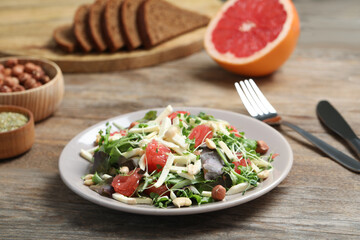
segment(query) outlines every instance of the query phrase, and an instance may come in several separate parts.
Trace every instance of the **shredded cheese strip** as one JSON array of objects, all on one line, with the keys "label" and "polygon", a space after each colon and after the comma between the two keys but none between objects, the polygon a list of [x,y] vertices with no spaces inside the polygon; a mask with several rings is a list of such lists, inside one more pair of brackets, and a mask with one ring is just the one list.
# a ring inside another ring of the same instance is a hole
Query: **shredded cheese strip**
[{"label": "shredded cheese strip", "polygon": [[150,140],[156,136],[157,134],[156,130],[155,132],[153,132],[149,134],[144,137],[145,139]]},{"label": "shredded cheese strip", "polygon": [[171,200],[173,200],[177,198],[177,197],[173,191],[171,189],[170,191],[170,196]]},{"label": "shredded cheese strip", "polygon": [[260,170],[252,161],[250,165],[253,170],[257,173],[261,172],[260,171]]},{"label": "shredded cheese strip", "polygon": [[172,137],[172,142],[173,142],[179,146],[184,149],[188,148],[188,144],[186,143],[185,139],[182,135],[178,134],[176,134],[176,135]]},{"label": "shredded cheese strip", "polygon": [[170,169],[171,172],[176,173],[179,171],[181,172],[182,171],[187,171],[187,167],[173,166],[171,166]]},{"label": "shredded cheese strip", "polygon": [[157,138],[156,141],[158,141],[160,143],[173,150],[180,155],[184,155],[182,154],[186,151],[184,150],[183,150],[177,145],[171,142],[170,142]]},{"label": "shredded cheese strip", "polygon": [[80,156],[87,160],[91,162],[92,160],[92,154],[89,152],[83,149],[81,149],[80,152]]},{"label": "shredded cheese strip", "polygon": [[140,197],[138,198],[133,198],[136,200],[136,204],[141,204],[152,205],[153,200],[151,198],[145,197]]},{"label": "shredded cheese strip", "polygon": [[144,150],[143,150],[140,148],[136,148],[132,150],[127,152],[122,153],[122,157],[123,156],[126,158],[130,158],[134,156],[140,156],[144,154]]},{"label": "shredded cheese strip", "polygon": [[195,176],[191,174],[179,171],[178,170],[177,174],[182,177],[190,180],[195,180]]},{"label": "shredded cheese strip", "polygon": [[174,156],[174,164],[179,165],[185,165],[185,166],[189,164],[190,164],[191,160],[192,160],[190,155],[184,155],[182,156]]},{"label": "shredded cheese strip", "polygon": [[154,185],[155,188],[157,188],[161,186],[164,183],[167,176],[169,173],[171,165],[172,166],[174,159],[174,155],[170,153],[167,160],[165,165],[162,170],[162,172],[158,180]]},{"label": "shredded cheese strip", "polygon": [[94,153],[95,151],[99,149],[99,146],[98,146],[85,150],[90,153]]},{"label": "shredded cheese strip", "polygon": [[135,205],[136,203],[136,199],[134,198],[127,197],[121,194],[117,193],[113,193],[112,196],[115,200],[131,205]]},{"label": "shredded cheese strip", "polygon": [[207,197],[211,197],[212,196],[212,192],[210,191],[202,191],[201,194],[202,196]]},{"label": "shredded cheese strip", "polygon": [[232,160],[236,159],[232,152],[231,151],[228,147],[223,141],[219,141],[219,143],[218,143],[221,148],[229,159]]},{"label": "shredded cheese strip", "polygon": [[165,117],[161,123],[159,132],[158,136],[159,134],[159,138],[163,138],[167,130],[170,128],[171,124],[171,120],[167,117]]},{"label": "shredded cheese strip", "polygon": [[180,122],[179,118],[177,117],[176,116],[173,120],[173,126],[178,126]]},{"label": "shredded cheese strip", "polygon": [[168,105],[163,112],[159,114],[159,116],[153,121],[159,124],[162,120],[173,112],[173,109],[171,105]]},{"label": "shredded cheese strip", "polygon": [[113,195],[112,193],[112,197],[116,200],[130,205],[141,204],[151,205],[152,203],[152,199],[150,198],[145,197],[135,198],[131,197],[127,197],[123,195],[118,193],[114,193]]},{"label": "shredded cheese strip", "polygon": [[146,167],[145,158],[146,158],[146,154],[143,154],[141,158],[140,159],[138,165],[139,163],[139,168],[144,171],[145,171]]},{"label": "shredded cheese strip", "polygon": [[258,166],[259,167],[268,167],[272,165],[268,162],[262,159],[252,159],[252,162]]},{"label": "shredded cheese strip", "polygon": [[136,128],[134,127],[129,130],[129,133],[143,133],[154,132],[158,132],[160,128],[159,125],[152,125],[154,126],[150,126],[142,128]]},{"label": "shredded cheese strip", "polygon": [[230,195],[242,192],[246,190],[248,188],[249,184],[250,183],[245,182],[243,183],[242,183],[232,186],[226,193],[226,195]]},{"label": "shredded cheese strip", "polygon": [[200,193],[194,186],[190,185],[189,188],[193,193],[200,195]]}]

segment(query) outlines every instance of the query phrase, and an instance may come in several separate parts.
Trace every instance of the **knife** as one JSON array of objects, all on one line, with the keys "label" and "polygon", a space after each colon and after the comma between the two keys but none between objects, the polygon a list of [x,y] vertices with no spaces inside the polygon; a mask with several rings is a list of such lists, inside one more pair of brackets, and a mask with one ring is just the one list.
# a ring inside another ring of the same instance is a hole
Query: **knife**
[{"label": "knife", "polygon": [[354,132],[349,125],[336,109],[327,101],[324,100],[319,102],[316,109],[317,115],[321,122],[331,130],[344,139],[354,151],[360,160],[360,140]]},{"label": "knife", "polygon": [[348,169],[356,173],[360,173],[360,162],[338,150],[325,142],[306,131],[297,126],[294,125],[286,121],[282,121],[281,125],[285,125],[291,128],[300,134],[312,143],[317,147],[324,153],[337,162]]}]

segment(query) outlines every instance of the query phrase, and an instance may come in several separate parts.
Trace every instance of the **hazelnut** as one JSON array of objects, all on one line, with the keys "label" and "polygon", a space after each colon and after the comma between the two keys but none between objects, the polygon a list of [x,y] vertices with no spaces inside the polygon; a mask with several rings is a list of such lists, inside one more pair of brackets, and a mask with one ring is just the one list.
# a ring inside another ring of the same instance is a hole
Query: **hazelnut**
[{"label": "hazelnut", "polygon": [[25,68],[24,71],[28,73],[32,74],[33,71],[37,69],[35,64],[30,62],[29,62],[25,64]]},{"label": "hazelnut", "polygon": [[217,185],[212,189],[212,193],[211,195],[213,199],[217,201],[221,201],[225,198],[226,190],[223,186],[219,185]]},{"label": "hazelnut", "polygon": [[12,77],[6,76],[8,77],[5,77],[4,81],[4,85],[6,85],[10,87],[11,88],[16,87],[14,86],[19,85],[19,81],[16,77]]},{"label": "hazelnut", "polygon": [[45,84],[49,82],[50,80],[49,76],[45,75],[41,76],[43,77],[39,77],[41,78],[39,79],[41,83]]},{"label": "hazelnut", "polygon": [[12,92],[12,89],[9,87],[5,85],[4,85],[0,87],[0,92],[6,93],[11,92]]},{"label": "hazelnut", "polygon": [[10,68],[5,68],[3,72],[5,76],[11,76],[12,74],[12,69]]},{"label": "hazelnut", "polygon": [[24,72],[24,66],[22,65],[17,65],[13,67],[12,70],[12,75],[18,77]]},{"label": "hazelnut", "polygon": [[44,72],[41,66],[37,65],[35,65],[35,71],[37,71],[42,75],[44,75]]},{"label": "hazelnut", "polygon": [[265,141],[261,140],[260,140],[258,141],[257,142],[257,147],[255,151],[260,154],[262,155],[266,153],[269,149],[269,148]]},{"label": "hazelnut", "polygon": [[36,87],[36,85],[37,81],[33,78],[31,78],[27,79],[24,83],[25,90],[26,89],[30,89]]},{"label": "hazelnut", "polygon": [[18,59],[14,58],[12,58],[8,59],[5,63],[5,65],[7,68],[11,68],[18,64]]},{"label": "hazelnut", "polygon": [[41,73],[41,72],[37,70],[34,70],[32,73],[32,77],[36,79],[36,80],[40,80],[40,78],[44,75],[42,74]]},{"label": "hazelnut", "polygon": [[36,82],[35,87],[33,88],[39,87],[43,85],[41,82]]},{"label": "hazelnut", "polygon": [[25,88],[21,85],[17,85],[11,89],[15,92],[21,91],[25,91]]},{"label": "hazelnut", "polygon": [[0,64],[0,88],[1,86],[0,92],[12,92],[23,91],[27,89],[30,89],[42,86],[42,85],[47,83],[51,80],[49,76],[45,74],[45,73],[41,66],[36,64],[32,62],[28,62],[24,64],[20,64],[17,58],[12,58],[8,60],[3,64]]},{"label": "hazelnut", "polygon": [[28,73],[23,73],[19,76],[19,80],[21,84],[24,84],[26,80],[31,78],[31,75]]}]

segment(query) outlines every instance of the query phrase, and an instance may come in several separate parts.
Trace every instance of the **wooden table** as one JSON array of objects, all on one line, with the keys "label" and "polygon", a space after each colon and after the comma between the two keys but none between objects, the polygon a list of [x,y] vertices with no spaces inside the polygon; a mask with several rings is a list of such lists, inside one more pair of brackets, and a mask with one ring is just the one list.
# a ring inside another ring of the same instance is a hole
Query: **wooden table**
[{"label": "wooden table", "polygon": [[[203,51],[190,57],[149,68],[103,74],[65,74],[66,96],[58,111],[51,117],[36,125],[36,141],[31,151],[13,159],[0,161],[0,180],[2,187],[0,194],[0,239],[167,239],[171,237],[178,239],[233,239],[248,238],[271,239],[360,239],[360,177],[342,167],[325,156],[297,134],[285,127],[279,129],[292,146],[294,154],[294,165],[289,175],[277,188],[265,195],[248,203],[225,210],[205,214],[175,217],[164,217],[144,216],[112,211],[89,202],[76,195],[65,186],[59,177],[58,166],[59,155],[67,142],[84,129],[102,120],[125,113],[146,108],[161,107],[170,104],[177,106],[199,106],[222,109],[247,114],[233,86],[234,82],[244,78],[226,72],[216,65]],[[347,153],[352,154],[336,136],[329,134],[320,124],[315,114],[315,106],[319,100],[327,99],[338,109],[360,135],[360,29],[359,4],[358,0],[338,1],[297,0],[295,4],[300,14],[302,33],[296,50],[289,61],[278,71],[271,76],[255,79],[262,90],[286,120],[296,124]]]}]

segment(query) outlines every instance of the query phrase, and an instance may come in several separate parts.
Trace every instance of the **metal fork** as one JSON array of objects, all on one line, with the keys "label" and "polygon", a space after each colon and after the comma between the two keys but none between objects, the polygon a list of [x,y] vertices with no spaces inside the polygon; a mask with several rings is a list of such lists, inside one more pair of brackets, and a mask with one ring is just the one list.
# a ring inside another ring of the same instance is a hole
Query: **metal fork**
[{"label": "metal fork", "polygon": [[270,125],[279,125],[281,124],[289,127],[300,134],[328,156],[343,166],[347,168],[352,171],[359,173],[360,171],[360,162],[350,157],[306,131],[297,126],[282,119],[275,109],[266,98],[252,79],[250,79],[234,83],[236,88],[236,89],[245,107],[251,116],[266,123]]}]

